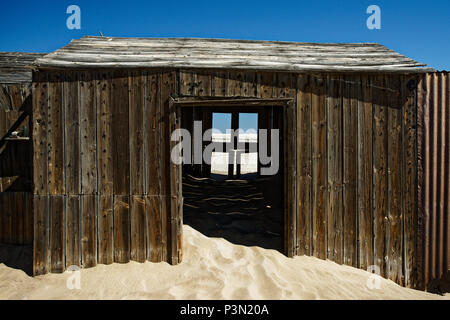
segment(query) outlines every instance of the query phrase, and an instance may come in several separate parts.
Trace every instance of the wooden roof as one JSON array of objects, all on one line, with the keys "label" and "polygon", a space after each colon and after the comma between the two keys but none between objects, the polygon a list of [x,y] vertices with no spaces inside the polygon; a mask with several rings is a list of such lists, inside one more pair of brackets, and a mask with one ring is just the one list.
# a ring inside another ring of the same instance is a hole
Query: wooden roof
[{"label": "wooden roof", "polygon": [[307,43],[268,41],[183,38],[120,38],[87,36],[77,40],[72,40],[70,44],[56,51],[36,60],[35,66],[43,68],[163,68],[224,69],[282,71],[298,72],[309,71],[324,71],[377,72],[381,71],[392,72],[419,72],[432,71],[432,68],[423,68],[424,64],[419,63],[379,44],[373,43]]},{"label": "wooden roof", "polygon": [[44,56],[44,54],[40,53],[32,53],[10,52],[0,52],[0,83],[13,83],[32,82],[32,70],[27,67],[33,63],[36,58]]}]

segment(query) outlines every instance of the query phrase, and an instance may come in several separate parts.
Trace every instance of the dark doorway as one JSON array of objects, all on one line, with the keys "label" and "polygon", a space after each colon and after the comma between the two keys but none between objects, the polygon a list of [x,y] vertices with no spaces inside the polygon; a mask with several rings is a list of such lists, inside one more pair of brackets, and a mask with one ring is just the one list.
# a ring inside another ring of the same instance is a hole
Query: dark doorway
[{"label": "dark doorway", "polygon": [[24,271],[27,275],[32,276],[33,274],[33,245],[20,245],[4,244],[0,244],[0,263],[4,264],[8,267]]},{"label": "dark doorway", "polygon": [[[258,129],[278,130],[282,132],[282,118],[281,107],[261,107],[243,108],[235,107],[225,108],[191,107],[181,109],[181,125],[192,133],[194,121],[202,121],[202,133],[208,129],[213,128],[212,141],[224,143],[223,152],[211,154],[211,163],[183,165],[183,196],[184,200],[183,213],[183,222],[209,237],[218,237],[223,238],[235,244],[250,246],[258,246],[283,252],[284,244],[284,208],[283,185],[283,170],[281,166],[275,175],[261,175],[260,168],[265,165],[259,162],[260,142],[258,138]],[[234,142],[231,157],[226,151],[225,144]],[[229,129],[241,129],[238,135],[232,136]],[[203,142],[203,151],[209,142]],[[282,154],[282,143],[279,154]],[[240,157],[240,163],[235,160]],[[234,159],[231,164],[229,159]]]}]

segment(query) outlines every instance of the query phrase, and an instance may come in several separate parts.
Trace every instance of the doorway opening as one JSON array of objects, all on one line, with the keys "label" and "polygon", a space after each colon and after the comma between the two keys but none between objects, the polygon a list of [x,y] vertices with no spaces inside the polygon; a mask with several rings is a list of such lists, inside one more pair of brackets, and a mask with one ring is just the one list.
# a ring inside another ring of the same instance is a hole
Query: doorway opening
[{"label": "doorway opening", "polygon": [[273,249],[284,252],[284,193],[283,161],[279,161],[279,170],[274,175],[261,175],[261,168],[271,164],[261,163],[259,155],[261,149],[258,134],[258,129],[266,129],[270,140],[270,131],[276,129],[279,133],[279,152],[283,155],[282,136],[283,128],[281,107],[253,107],[249,108],[237,107],[222,108],[214,107],[182,107],[181,112],[181,126],[193,135],[194,121],[202,121],[202,133],[212,128],[211,141],[202,142],[203,153],[211,142],[224,146],[220,151],[211,151],[211,162],[185,164],[182,168],[182,191],[184,200],[183,211],[183,222],[207,236],[223,238],[235,244]]}]

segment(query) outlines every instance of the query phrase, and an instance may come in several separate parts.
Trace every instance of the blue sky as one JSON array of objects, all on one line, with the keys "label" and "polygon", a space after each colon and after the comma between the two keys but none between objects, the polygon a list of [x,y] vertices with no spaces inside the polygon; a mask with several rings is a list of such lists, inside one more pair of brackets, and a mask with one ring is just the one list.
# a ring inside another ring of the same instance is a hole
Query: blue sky
[{"label": "blue sky", "polygon": [[[100,30],[106,36],[155,37],[210,37],[223,38],[317,42],[377,42],[434,68],[450,70],[450,0],[408,1],[341,1],[337,0],[317,1],[242,1],[229,0],[217,2],[213,1],[114,1],[75,0],[67,1],[7,1],[3,0],[0,13],[0,25],[2,32],[0,39],[0,51],[50,52],[67,44],[72,38],[79,38],[85,35],[98,35]],[[373,3],[381,7],[381,30],[369,30],[366,26],[366,8]],[[67,7],[72,4],[80,5],[81,11],[81,30],[70,30],[66,29]]]},{"label": "blue sky", "polygon": [[[243,130],[248,133],[251,133],[252,131],[256,132],[258,128],[258,117],[257,113],[239,113],[239,128]],[[231,122],[232,120],[231,113],[213,113],[213,120],[212,124],[214,129],[220,130],[223,134],[228,132],[226,131],[231,129]]]}]

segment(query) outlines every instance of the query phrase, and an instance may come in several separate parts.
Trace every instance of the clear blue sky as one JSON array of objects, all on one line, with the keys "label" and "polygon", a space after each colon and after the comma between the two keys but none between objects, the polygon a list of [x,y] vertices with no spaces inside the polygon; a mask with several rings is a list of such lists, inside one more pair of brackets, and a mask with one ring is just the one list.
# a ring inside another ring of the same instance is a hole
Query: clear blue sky
[{"label": "clear blue sky", "polygon": [[[254,130],[256,132],[258,128],[258,117],[257,113],[239,113],[239,128],[246,132],[250,133]],[[212,122],[213,128],[219,130],[223,133],[227,133],[227,130],[231,129],[231,122],[232,120],[231,113],[213,113],[213,118]]]},{"label": "clear blue sky", "polygon": [[[450,0],[373,1],[346,1],[331,0],[323,1],[263,1],[228,0],[224,1],[114,1],[79,0],[63,1],[38,1],[2,0],[0,15],[0,27],[2,31],[0,39],[0,51],[50,52],[64,46],[73,38],[79,38],[85,35],[98,35],[100,30],[106,36],[149,37],[210,37],[223,38],[317,42],[378,42],[405,55],[437,69],[450,69]],[[81,30],[67,30],[66,25],[66,8],[72,4],[80,5],[81,11]],[[366,26],[366,8],[373,3],[381,8],[381,30],[369,30]]]}]

